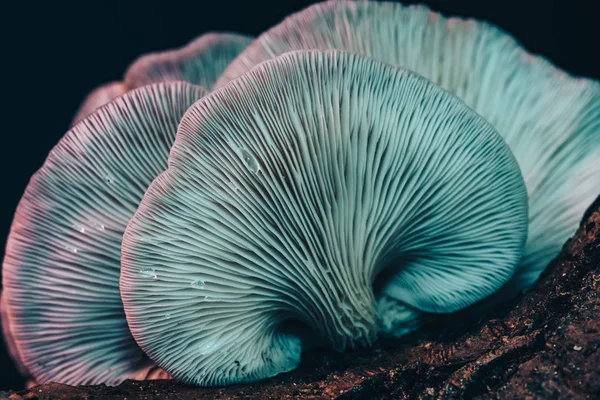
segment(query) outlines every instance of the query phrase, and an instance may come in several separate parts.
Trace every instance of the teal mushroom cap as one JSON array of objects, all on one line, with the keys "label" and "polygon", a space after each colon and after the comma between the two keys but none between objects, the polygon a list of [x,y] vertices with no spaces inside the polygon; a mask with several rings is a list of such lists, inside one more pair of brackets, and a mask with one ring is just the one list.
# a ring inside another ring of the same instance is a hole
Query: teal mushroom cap
[{"label": "teal mushroom cap", "polygon": [[279,24],[262,34],[234,59],[217,82],[217,88],[261,62],[289,51],[307,49],[338,49],[360,53],[388,63],[405,67],[427,78],[457,96],[492,124],[509,146],[520,166],[529,195],[529,234],[523,258],[515,275],[502,292],[502,298],[530,288],[544,269],[578,227],[581,216],[598,195],[600,184],[600,82],[572,77],[541,57],[530,54],[505,32],[489,24],[471,19],[449,18],[420,5],[410,6],[389,2],[348,0],[318,3],[288,17]]},{"label": "teal mushroom cap", "polygon": [[[414,311],[449,312],[470,305],[498,290],[512,275],[521,258],[527,233],[527,194],[521,173],[512,153],[493,127],[456,97],[415,73],[356,54],[337,51],[303,51],[287,53],[261,64],[195,103],[183,116],[169,160],[169,168],[152,183],[123,236],[120,292],[132,335],[149,357],[174,378],[194,385],[211,386],[253,381],[291,370],[299,364],[302,349],[316,344],[340,350],[372,344],[379,333],[394,333],[413,323]],[[395,301],[379,306],[373,287],[381,276]]]}]

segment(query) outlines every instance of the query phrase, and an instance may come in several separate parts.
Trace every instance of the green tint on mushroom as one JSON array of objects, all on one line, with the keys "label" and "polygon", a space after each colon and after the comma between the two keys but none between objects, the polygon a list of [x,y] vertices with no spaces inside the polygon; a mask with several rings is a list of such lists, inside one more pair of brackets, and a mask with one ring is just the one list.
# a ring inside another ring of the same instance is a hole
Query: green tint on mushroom
[{"label": "green tint on mushroom", "polygon": [[455,94],[492,124],[508,144],[520,165],[529,194],[529,234],[525,253],[518,272],[503,293],[505,295],[528,289],[576,228],[585,210],[598,195],[600,188],[600,83],[590,80],[571,77],[542,58],[528,54],[513,38],[491,25],[469,19],[447,18],[422,6],[405,6],[397,3],[352,1],[332,1],[314,5],[287,18],[281,23],[260,36],[239,55],[224,72],[216,86],[222,85],[261,62],[291,50],[310,49],[338,49],[356,52],[415,71]]},{"label": "green tint on mushroom", "polygon": [[120,250],[123,231],[151,181],[166,168],[168,155],[180,120],[187,108],[206,93],[203,88],[182,82],[146,86],[129,92],[100,108],[74,126],[50,153],[43,166],[32,178],[18,206],[8,239],[3,268],[3,320],[8,322],[7,340],[14,339],[16,356],[39,383],[52,381],[70,384],[117,384],[126,379],[147,379],[167,376],[148,359],[137,345],[129,332],[119,293]]},{"label": "green tint on mushroom", "polygon": [[[372,344],[380,329],[392,334],[415,324],[411,309],[448,312],[470,305],[494,292],[509,279],[522,255],[527,229],[527,194],[519,168],[506,144],[487,122],[452,95],[416,74],[353,53],[292,52],[264,63],[195,103],[183,117],[169,161],[169,169],[152,183],[123,236],[121,293],[131,333],[149,357],[175,378],[188,383],[210,386],[253,381],[296,368],[302,348],[312,345],[327,345],[339,350]],[[395,301],[377,308],[373,286],[378,279],[395,280]]]}]

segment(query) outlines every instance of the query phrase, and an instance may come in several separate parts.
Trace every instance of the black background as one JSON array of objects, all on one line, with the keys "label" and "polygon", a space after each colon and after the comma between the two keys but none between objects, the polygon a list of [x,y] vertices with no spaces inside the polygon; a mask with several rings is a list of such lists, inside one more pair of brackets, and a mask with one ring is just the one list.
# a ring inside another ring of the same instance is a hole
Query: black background
[{"label": "black background", "polygon": [[[120,79],[128,66],[138,55],[157,50],[179,47],[204,32],[219,30],[234,31],[256,35],[274,25],[290,13],[301,9],[315,1],[289,0],[150,1],[115,0],[110,1],[50,2],[21,2],[16,10],[4,10],[5,27],[11,26],[3,36],[2,77],[2,132],[0,138],[0,170],[2,174],[0,189],[0,245],[3,250],[14,211],[31,175],[41,166],[48,153],[67,130],[74,113],[87,93],[99,84]],[[600,79],[600,32],[595,1],[522,0],[514,3],[497,0],[431,0],[420,2],[446,14],[467,16],[490,21],[512,34],[531,52],[541,54],[570,73]],[[20,390],[24,384],[6,355],[4,345],[0,341],[0,390]]]}]

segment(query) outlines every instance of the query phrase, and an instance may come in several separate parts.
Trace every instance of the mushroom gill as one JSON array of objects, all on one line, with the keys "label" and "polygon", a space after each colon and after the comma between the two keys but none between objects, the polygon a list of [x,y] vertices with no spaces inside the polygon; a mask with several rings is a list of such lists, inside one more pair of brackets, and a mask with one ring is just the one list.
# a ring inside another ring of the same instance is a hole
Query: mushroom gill
[{"label": "mushroom gill", "polygon": [[71,125],[74,125],[92,113],[93,111],[106,104],[125,93],[129,89],[121,82],[112,82],[105,84],[98,87],[88,94],[80,106],[73,120]]},{"label": "mushroom gill", "polygon": [[84,100],[72,122],[73,125],[88,115],[97,108],[113,100],[127,91],[153,83],[183,81],[210,89],[226,67],[251,41],[250,36],[233,33],[219,32],[212,32],[203,34],[181,48],[143,55],[133,62],[126,72],[123,82],[112,82],[101,86],[93,90]]},{"label": "mushroom gill", "polygon": [[13,355],[40,384],[51,381],[69,384],[117,384],[126,379],[147,379],[167,376],[148,359],[137,345],[129,332],[119,293],[120,246],[123,232],[150,182],[166,168],[168,155],[179,122],[187,108],[205,93],[205,89],[182,82],[150,85],[131,91],[100,108],[74,126],[52,150],[41,169],[33,176],[18,206],[8,239],[3,267],[2,315],[6,338],[14,344],[11,348]]},{"label": "mushroom gill", "polygon": [[396,3],[347,0],[318,3],[289,17],[257,38],[231,63],[217,82],[218,87],[263,61],[292,50],[311,49],[337,49],[355,52],[410,69],[456,95],[493,125],[511,149],[521,169],[529,195],[529,235],[524,255],[519,268],[511,281],[503,290],[500,297],[510,296],[529,288],[575,230],[584,212],[597,196],[600,183],[600,82],[571,77],[544,59],[527,53],[513,38],[494,26],[470,19],[447,18],[422,6],[407,6]]},{"label": "mushroom gill", "polygon": [[[351,52],[291,52],[261,64],[195,103],[184,115],[169,160],[169,168],[152,183],[126,230],[122,244],[121,295],[130,329],[141,348],[165,371],[180,381],[206,386],[253,381],[296,368],[303,347],[325,345],[339,350],[372,344],[379,332],[394,334],[414,324],[412,310],[446,312],[465,307],[493,293],[510,278],[522,255],[527,229],[527,192],[518,166],[507,145],[487,122],[457,98],[414,73]],[[380,274],[391,269],[395,301],[378,307],[372,285]]]},{"label": "mushroom gill", "polygon": [[172,81],[186,81],[209,89],[213,86],[217,79],[229,64],[252,40],[250,36],[234,33],[212,32],[203,34],[186,45],[178,49],[148,54],[137,59],[127,70],[124,81],[127,87],[134,88],[152,83]]}]

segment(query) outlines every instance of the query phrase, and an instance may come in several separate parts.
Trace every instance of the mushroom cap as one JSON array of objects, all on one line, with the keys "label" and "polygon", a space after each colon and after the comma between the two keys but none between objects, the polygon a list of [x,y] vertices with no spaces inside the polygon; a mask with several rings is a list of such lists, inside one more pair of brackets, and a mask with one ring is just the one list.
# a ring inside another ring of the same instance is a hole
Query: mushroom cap
[{"label": "mushroom cap", "polygon": [[[401,302],[420,310],[450,311],[473,303],[498,289],[511,275],[522,254],[527,228],[527,195],[518,166],[507,146],[491,126],[454,96],[415,74],[353,53],[291,52],[262,64],[192,105],[183,118],[169,160],[169,168],[151,184],[123,237],[120,288],[129,326],[140,347],[161,367],[179,381],[206,386],[253,381],[296,368],[305,337],[338,350],[371,344],[377,335],[377,318],[372,283],[383,269],[393,268]],[[393,325],[399,329],[400,311],[387,306]]]},{"label": "mushroom cap", "polygon": [[139,57],[128,69],[123,82],[112,82],[101,86],[95,89],[87,96],[73,119],[72,126],[98,108],[111,101],[128,91],[142,86],[154,83],[178,81],[184,81],[207,88],[211,88],[226,66],[252,41],[249,36],[233,33],[212,32],[201,35],[182,48],[153,53]]},{"label": "mushroom cap", "polygon": [[73,119],[71,126],[72,126],[86,117],[95,110],[125,93],[127,91],[127,87],[122,82],[112,82],[105,84],[98,87],[88,94],[79,108]]},{"label": "mushroom cap", "polygon": [[233,33],[221,33],[210,32],[200,36],[182,48],[145,55],[137,59],[129,68],[125,76],[125,83],[127,87],[134,88],[152,83],[172,81],[186,81],[207,88],[211,88],[226,67],[252,40],[250,36]]},{"label": "mushroom cap", "polygon": [[4,340],[6,346],[10,357],[14,363],[20,375],[27,378],[31,376],[22,362],[15,342],[9,325],[7,312],[3,295],[0,292],[0,322],[2,326],[2,332]]},{"label": "mushroom cap", "polygon": [[587,79],[572,78],[541,57],[530,55],[511,37],[494,26],[469,19],[447,18],[422,6],[405,6],[398,3],[353,1],[348,0],[319,3],[291,16],[256,39],[229,66],[217,82],[218,87],[263,61],[292,50],[311,49],[339,49],[361,53],[382,61],[408,68],[455,94],[492,124],[508,144],[520,165],[529,194],[529,235],[524,256],[518,271],[504,294],[528,289],[571,234],[575,231],[584,212],[597,196],[600,186],[600,83]]},{"label": "mushroom cap", "polygon": [[39,383],[52,381],[70,384],[117,384],[126,379],[140,379],[166,375],[155,366],[137,346],[128,329],[119,293],[120,246],[123,232],[150,182],[167,167],[168,154],[175,137],[177,126],[186,109],[206,92],[203,88],[183,82],[147,86],[127,93],[97,110],[72,128],[51,152],[43,166],[32,178],[18,206],[8,239],[3,268],[3,297],[9,327],[21,361]]}]

